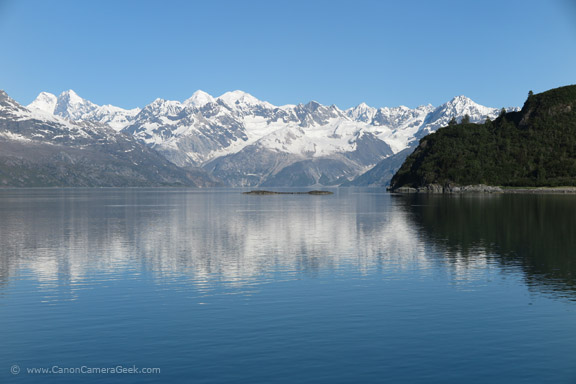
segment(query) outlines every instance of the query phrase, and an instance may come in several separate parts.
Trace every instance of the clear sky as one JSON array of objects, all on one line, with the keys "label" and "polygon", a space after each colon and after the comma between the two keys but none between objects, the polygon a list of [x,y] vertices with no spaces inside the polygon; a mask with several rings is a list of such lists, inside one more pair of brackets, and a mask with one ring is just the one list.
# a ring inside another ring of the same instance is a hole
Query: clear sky
[{"label": "clear sky", "polygon": [[539,92],[555,87],[576,83],[576,0],[446,0],[256,1],[176,1],[0,0],[0,87],[22,104],[30,103],[41,90],[57,94],[71,88],[81,96],[98,104],[112,104],[127,108],[143,106],[158,97],[183,101],[199,88],[217,97],[227,91],[239,89],[277,105],[313,101],[347,108],[363,102],[376,107],[406,105],[410,107],[428,103],[438,105],[462,93],[481,104],[493,107],[522,105],[529,90]]}]

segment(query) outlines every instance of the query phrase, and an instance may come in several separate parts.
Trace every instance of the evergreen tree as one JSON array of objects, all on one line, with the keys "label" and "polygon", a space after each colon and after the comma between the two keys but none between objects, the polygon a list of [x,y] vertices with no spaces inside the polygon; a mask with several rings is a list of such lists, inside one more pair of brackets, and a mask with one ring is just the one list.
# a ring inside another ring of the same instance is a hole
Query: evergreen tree
[{"label": "evergreen tree", "polygon": [[508,186],[576,186],[576,108],[566,107],[576,105],[576,85],[563,87],[538,94],[531,94],[522,111],[506,113],[505,109],[501,110],[499,118],[493,121],[487,118],[485,123],[476,125],[464,124],[457,125],[453,118],[450,125],[422,138],[418,147],[406,160],[391,181],[392,189],[403,186],[418,187],[434,184],[470,185],[481,184]]}]

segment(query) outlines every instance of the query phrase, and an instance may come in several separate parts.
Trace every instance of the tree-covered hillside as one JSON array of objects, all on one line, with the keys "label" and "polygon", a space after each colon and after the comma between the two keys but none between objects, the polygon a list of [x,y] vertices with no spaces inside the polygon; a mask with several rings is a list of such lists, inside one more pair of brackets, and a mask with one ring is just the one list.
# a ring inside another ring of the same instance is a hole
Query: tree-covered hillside
[{"label": "tree-covered hillside", "polygon": [[497,119],[480,124],[461,123],[451,125],[421,139],[418,148],[406,160],[391,182],[391,188],[396,189],[400,187],[420,187],[432,184],[441,184],[468,185],[481,184],[505,186],[576,186],[576,84],[551,90],[535,95],[530,93],[521,111],[507,113],[503,111]]}]

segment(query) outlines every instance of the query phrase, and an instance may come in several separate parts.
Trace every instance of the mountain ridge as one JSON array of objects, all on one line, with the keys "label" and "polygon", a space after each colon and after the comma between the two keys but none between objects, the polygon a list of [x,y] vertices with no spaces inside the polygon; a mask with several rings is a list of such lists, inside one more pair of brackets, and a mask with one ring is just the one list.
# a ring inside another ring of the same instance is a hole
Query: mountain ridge
[{"label": "mountain ridge", "polygon": [[[248,186],[269,185],[268,177],[278,181],[278,175],[285,166],[310,175],[306,180],[311,185],[332,185],[351,181],[383,160],[412,146],[422,137],[446,124],[453,118],[460,120],[468,113],[472,122],[496,117],[500,109],[481,106],[465,96],[458,96],[438,107],[429,104],[410,109],[404,106],[375,108],[363,103],[343,111],[334,105],[326,106],[314,101],[278,106],[260,100],[245,92],[237,90],[214,97],[203,91],[197,91],[184,101],[157,99],[142,108],[129,111],[110,106],[99,106],[81,98],[71,90],[58,96],[52,113],[74,120],[91,121],[110,124],[115,129],[131,135],[180,167],[203,167],[234,186]],[[54,102],[54,95],[42,93],[29,107],[49,111]],[[249,157],[257,155],[268,167],[257,164]],[[285,177],[301,180],[296,174]]]},{"label": "mountain ridge", "polygon": [[0,186],[23,187],[53,186],[66,187],[159,186],[202,186],[217,185],[216,182],[199,170],[185,170],[177,167],[149,148],[141,144],[131,136],[118,132],[106,124],[89,121],[72,121],[35,108],[28,109],[22,106],[8,96],[4,91],[0,91]]}]

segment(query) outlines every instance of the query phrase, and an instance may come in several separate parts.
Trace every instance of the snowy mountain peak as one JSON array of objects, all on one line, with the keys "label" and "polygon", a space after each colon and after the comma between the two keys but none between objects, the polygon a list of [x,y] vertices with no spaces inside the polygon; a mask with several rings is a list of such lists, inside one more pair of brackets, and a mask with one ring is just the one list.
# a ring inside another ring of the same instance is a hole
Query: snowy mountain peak
[{"label": "snowy mountain peak", "polygon": [[39,110],[53,114],[56,107],[57,101],[57,97],[53,94],[46,92],[41,92],[36,98],[33,102],[28,105],[26,108]]},{"label": "snowy mountain peak", "polygon": [[[13,121],[19,121],[36,120],[51,123],[55,123],[61,127],[68,129],[70,125],[68,121],[52,114],[48,111],[37,108],[33,106],[29,108],[21,105],[10,97],[4,92],[0,90],[0,115],[4,118]],[[48,95],[47,99],[52,99],[48,96],[55,96],[48,93],[45,95],[39,94],[40,101],[44,96]],[[47,131],[43,131],[45,134]]]},{"label": "snowy mountain peak", "polygon": [[375,115],[377,110],[374,108],[367,105],[367,104],[363,102],[355,107],[346,110],[346,115],[353,120],[362,122],[367,123],[371,122]]},{"label": "snowy mountain peak", "polygon": [[66,98],[71,102],[76,103],[80,103],[85,101],[87,101],[82,98],[74,91],[70,89],[61,93],[59,97],[62,98]]},{"label": "snowy mountain peak", "polygon": [[322,106],[320,103],[314,100],[312,100],[302,106],[308,110],[313,111],[314,111],[318,109],[318,108]]},{"label": "snowy mountain peak", "polygon": [[466,96],[458,96],[439,106],[427,115],[424,126],[421,127],[415,137],[420,138],[431,132],[441,127],[447,126],[454,117],[458,123],[462,121],[463,117],[467,115],[472,123],[480,123],[486,120],[487,117],[494,118],[498,115],[500,109],[487,107],[478,104]]},{"label": "snowy mountain peak", "polygon": [[476,103],[468,97],[462,95],[456,97],[444,104],[438,107],[434,113],[439,112],[450,118],[452,117],[468,115],[475,121],[475,117],[479,122],[484,117],[492,113],[494,109],[485,107]]},{"label": "snowy mountain peak", "polygon": [[156,116],[166,116],[177,115],[184,107],[184,105],[178,101],[166,100],[161,98],[157,98],[151,103],[146,106],[142,111]]},{"label": "snowy mountain peak", "polygon": [[458,101],[467,102],[473,102],[472,99],[471,99],[464,95],[457,95],[459,96],[455,96],[451,101],[452,102]]},{"label": "snowy mountain peak", "polygon": [[230,106],[241,105],[255,105],[262,104],[263,102],[251,95],[245,92],[238,90],[227,92],[217,98],[225,103]]},{"label": "snowy mountain peak", "polygon": [[353,109],[360,109],[364,110],[373,109],[375,108],[371,107],[364,102],[363,102],[359,104]]},{"label": "snowy mountain peak", "polygon": [[201,107],[207,104],[215,101],[214,97],[213,97],[209,94],[201,90],[197,90],[192,96],[183,102],[183,104],[187,106],[191,105],[192,106]]},{"label": "snowy mountain peak", "polygon": [[29,112],[14,100],[4,91],[0,89],[0,111],[10,113],[24,113]]},{"label": "snowy mountain peak", "polygon": [[90,113],[97,109],[99,106],[78,96],[72,89],[67,91],[63,92],[58,96],[56,105],[53,113],[55,114],[71,120],[81,120],[85,115]]},{"label": "snowy mountain peak", "polygon": [[35,100],[26,107],[33,111],[40,111],[50,115],[59,116],[69,120],[82,120],[107,124],[116,130],[120,130],[129,124],[140,110],[139,108],[127,110],[111,105],[100,106],[80,97],[74,90],[69,90],[61,93],[58,97],[48,92],[41,92]]},{"label": "snowy mountain peak", "polygon": [[152,103],[148,104],[149,106],[156,105],[160,105],[164,104],[167,100],[166,100],[162,98],[156,98]]},{"label": "snowy mountain peak", "polygon": [[447,105],[461,106],[474,105],[479,105],[469,98],[463,95],[461,95],[455,97],[446,103],[444,104]]}]

